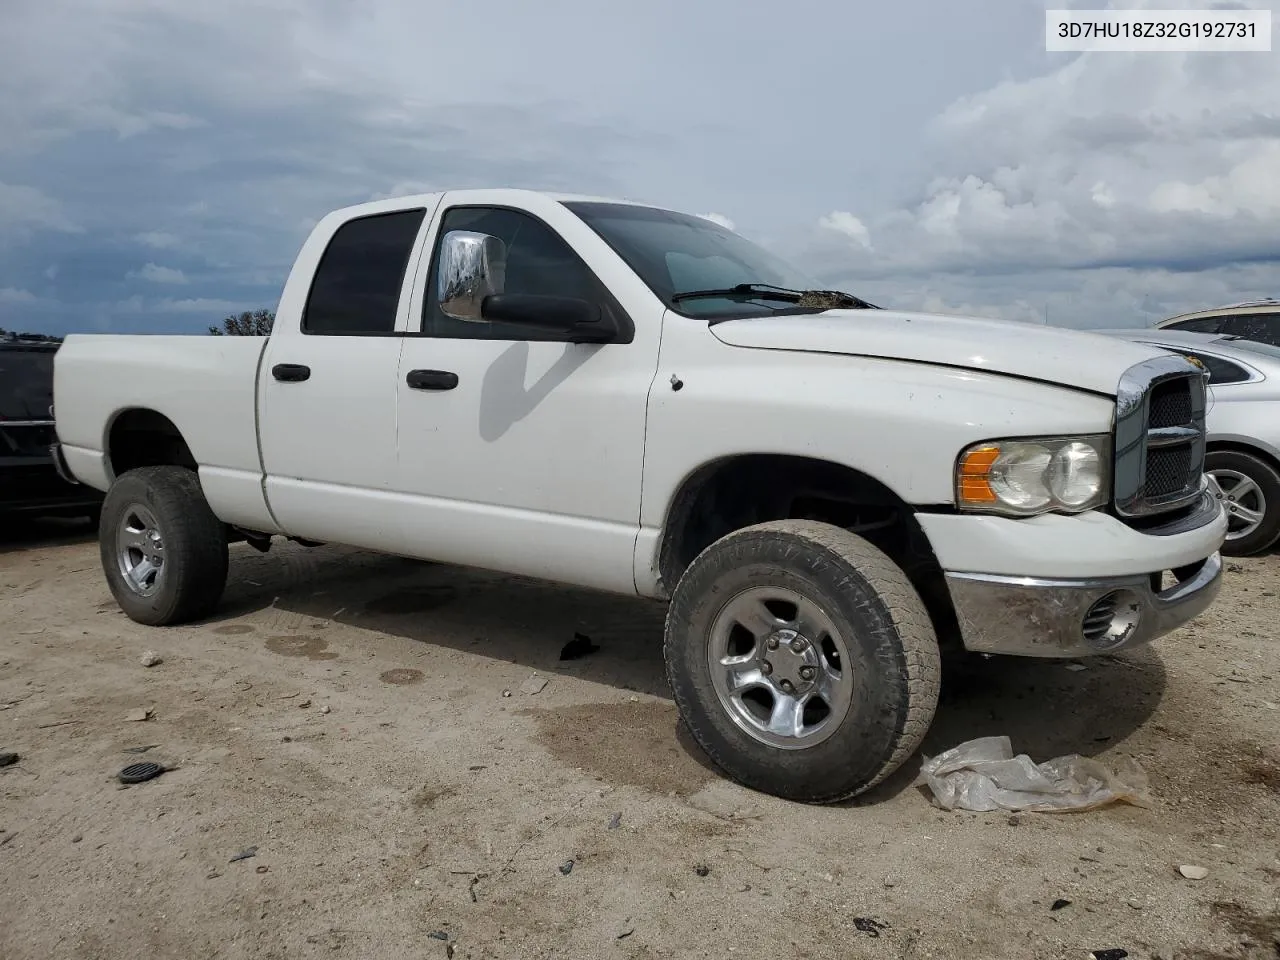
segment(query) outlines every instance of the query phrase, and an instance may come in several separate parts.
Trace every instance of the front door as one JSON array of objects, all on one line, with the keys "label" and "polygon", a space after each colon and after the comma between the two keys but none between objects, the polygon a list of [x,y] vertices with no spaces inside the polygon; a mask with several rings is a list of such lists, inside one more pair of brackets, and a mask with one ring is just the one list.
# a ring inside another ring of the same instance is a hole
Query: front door
[{"label": "front door", "polygon": [[397,488],[414,498],[405,533],[414,541],[407,551],[448,561],[624,592],[634,592],[633,552],[639,521],[646,401],[657,363],[659,318],[636,318],[629,343],[570,344],[559,333],[508,324],[454,320],[440,311],[436,297],[436,254],[441,236],[453,230],[473,230],[496,236],[507,245],[505,292],[580,297],[617,312],[622,310],[589,266],[547,220],[522,211],[496,206],[449,206],[446,195],[421,298],[421,329],[406,336],[396,381],[399,397]]}]

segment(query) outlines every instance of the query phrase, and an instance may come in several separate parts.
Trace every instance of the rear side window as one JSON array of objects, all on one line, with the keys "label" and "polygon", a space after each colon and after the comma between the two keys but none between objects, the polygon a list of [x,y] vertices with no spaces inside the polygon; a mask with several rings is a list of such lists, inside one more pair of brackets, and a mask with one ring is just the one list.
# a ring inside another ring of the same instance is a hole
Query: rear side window
[{"label": "rear side window", "polygon": [[1235,315],[1227,319],[1223,332],[1246,339],[1280,347],[1280,313],[1255,313]]},{"label": "rear side window", "polygon": [[363,217],[347,222],[334,233],[318,265],[303,314],[302,329],[305,333],[323,335],[369,335],[388,334],[394,331],[401,289],[410,254],[425,214],[422,208]]},{"label": "rear side window", "polygon": [[1224,319],[1221,315],[1212,317],[1204,317],[1192,319],[1164,326],[1163,329],[1202,333],[1219,333]]}]

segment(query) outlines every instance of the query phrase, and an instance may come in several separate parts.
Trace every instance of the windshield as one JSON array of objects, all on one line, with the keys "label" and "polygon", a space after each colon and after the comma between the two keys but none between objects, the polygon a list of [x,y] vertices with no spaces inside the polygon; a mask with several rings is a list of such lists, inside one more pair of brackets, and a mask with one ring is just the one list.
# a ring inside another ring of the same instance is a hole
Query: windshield
[{"label": "windshield", "polygon": [[699,217],[650,207],[604,202],[565,202],[565,206],[590,226],[640,277],[667,306],[687,316],[709,317],[750,316],[819,311],[766,297],[754,298],[749,292],[676,301],[678,296],[698,291],[727,290],[742,284],[785,288],[794,291],[813,290],[820,286],[812,279],[763,248],[712,221]]}]

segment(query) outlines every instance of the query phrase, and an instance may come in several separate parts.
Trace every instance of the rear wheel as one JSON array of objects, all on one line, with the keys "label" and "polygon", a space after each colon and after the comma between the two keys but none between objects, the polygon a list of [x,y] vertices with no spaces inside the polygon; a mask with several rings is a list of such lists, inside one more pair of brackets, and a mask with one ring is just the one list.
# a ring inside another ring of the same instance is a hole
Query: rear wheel
[{"label": "rear wheel", "polygon": [[668,615],[664,648],[668,677],[678,707],[694,738],[721,770],[748,787],[788,799],[817,803],[835,802],[863,792],[892,774],[917,749],[931,722],[937,704],[940,670],[939,648],[925,607],[903,572],[875,546],[841,528],[810,521],[776,521],[742,529],[714,543],[693,562],[676,587]]},{"label": "rear wheel", "polygon": [[1224,554],[1232,556],[1249,556],[1267,549],[1280,537],[1280,475],[1270,464],[1251,454],[1233,450],[1212,451],[1206,455],[1205,470],[1211,481],[1211,489],[1227,510],[1228,520],[1228,533],[1222,548]]},{"label": "rear wheel", "polygon": [[123,611],[136,622],[155,626],[181,623],[205,617],[214,611],[224,590],[229,563],[225,527],[210,510],[195,473],[182,467],[143,467],[126,472],[113,483],[104,501],[99,526],[100,555],[109,588]]}]

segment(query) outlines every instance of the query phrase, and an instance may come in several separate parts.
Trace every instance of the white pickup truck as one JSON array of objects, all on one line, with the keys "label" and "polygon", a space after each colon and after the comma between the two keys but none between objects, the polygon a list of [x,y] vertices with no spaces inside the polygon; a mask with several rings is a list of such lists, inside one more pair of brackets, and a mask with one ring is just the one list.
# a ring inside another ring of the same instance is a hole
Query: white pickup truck
[{"label": "white pickup truck", "polygon": [[384,200],[332,212],[313,229],[291,269],[270,337],[68,336],[55,361],[56,460],[67,476],[106,493],[99,534],[105,576],[121,608],[138,623],[167,625],[209,616],[224,590],[230,541],[266,546],[272,537],[351,546],[669,601],[664,648],[672,694],[694,737],[729,776],[755,789],[804,802],[833,802],[875,786],[913,754],[932,720],[939,690],[940,642],[992,654],[1074,658],[1142,645],[1200,614],[1219,591],[1226,517],[1204,482],[1206,382],[1202,369],[1167,351],[1080,332],[889,311],[817,285],[760,247],[706,219],[633,203],[486,189]]}]

